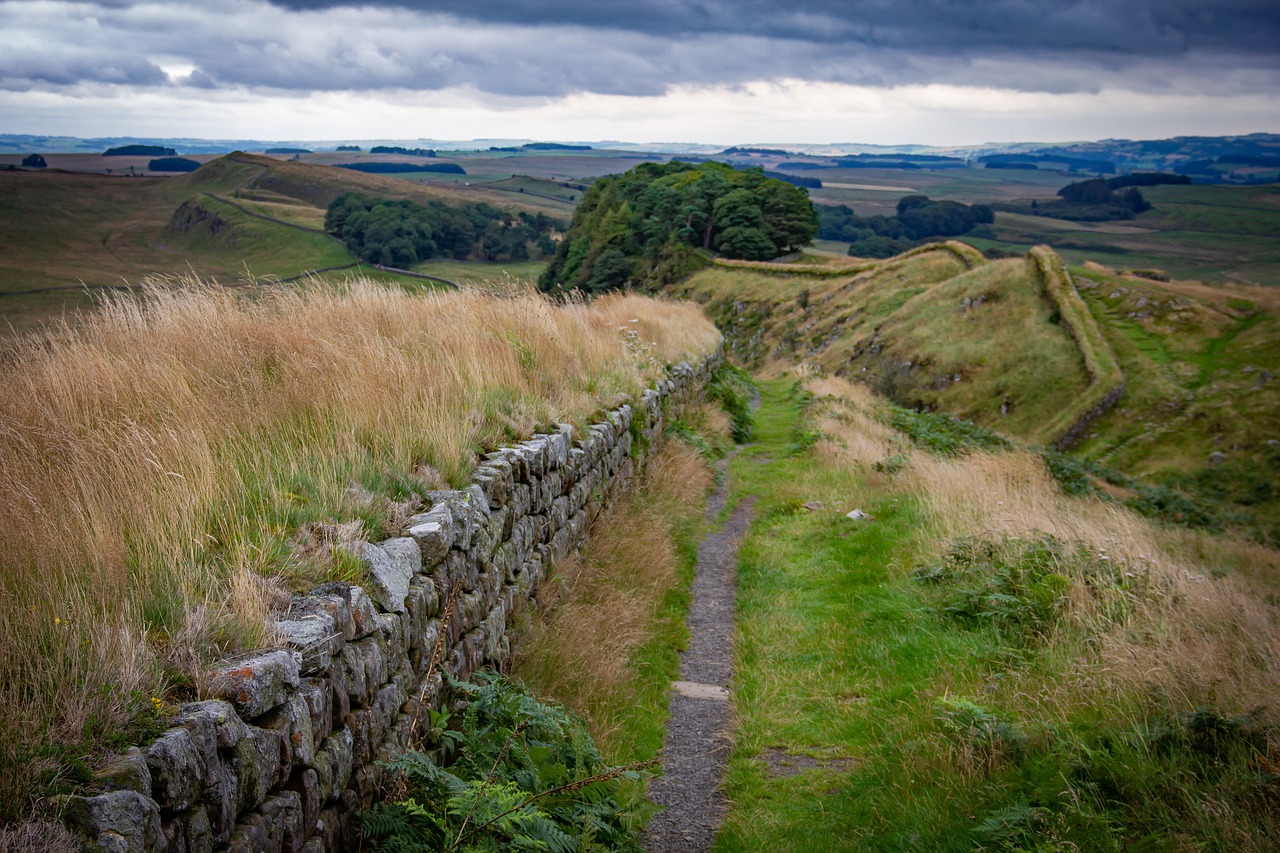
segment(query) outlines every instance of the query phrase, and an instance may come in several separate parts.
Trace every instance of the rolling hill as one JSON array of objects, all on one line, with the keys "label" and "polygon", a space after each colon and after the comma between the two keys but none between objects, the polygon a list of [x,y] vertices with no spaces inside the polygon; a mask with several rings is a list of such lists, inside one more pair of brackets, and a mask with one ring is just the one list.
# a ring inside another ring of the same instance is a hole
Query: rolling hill
[{"label": "rolling hill", "polygon": [[0,241],[7,249],[0,258],[0,311],[5,327],[0,334],[20,332],[93,305],[96,291],[134,289],[146,275],[194,274],[228,284],[244,280],[291,279],[310,271],[353,266],[357,260],[342,243],[323,232],[325,208],[338,195],[353,190],[373,197],[458,204],[482,201],[504,209],[559,213],[566,203],[519,192],[411,182],[391,177],[236,152],[213,160],[196,171],[169,178],[112,176],[47,170],[0,172]]},{"label": "rolling hill", "polygon": [[739,354],[755,366],[801,363],[820,373],[860,380],[905,407],[956,414],[1031,444],[1073,449],[1086,459],[1251,515],[1259,536],[1280,539],[1280,496],[1272,484],[1280,481],[1280,388],[1268,366],[1280,363],[1280,297],[1268,288],[1155,280],[1094,265],[1065,268],[1052,250],[1035,248],[1026,258],[988,261],[961,243],[924,248],[883,262],[806,258],[807,264],[720,264],[692,276],[672,292],[699,300],[730,335]]}]

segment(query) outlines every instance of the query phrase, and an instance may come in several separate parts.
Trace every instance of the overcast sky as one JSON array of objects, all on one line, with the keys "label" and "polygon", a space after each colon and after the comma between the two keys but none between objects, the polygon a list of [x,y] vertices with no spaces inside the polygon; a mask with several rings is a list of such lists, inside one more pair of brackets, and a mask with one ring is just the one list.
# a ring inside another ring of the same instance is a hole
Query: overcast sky
[{"label": "overcast sky", "polygon": [[102,136],[150,136],[294,140],[515,138],[729,143],[836,142],[954,144],[1210,135],[1280,130],[1280,3],[1275,0],[844,0],[709,0],[369,0],[359,3],[336,0],[150,0],[0,0],[0,132]]}]

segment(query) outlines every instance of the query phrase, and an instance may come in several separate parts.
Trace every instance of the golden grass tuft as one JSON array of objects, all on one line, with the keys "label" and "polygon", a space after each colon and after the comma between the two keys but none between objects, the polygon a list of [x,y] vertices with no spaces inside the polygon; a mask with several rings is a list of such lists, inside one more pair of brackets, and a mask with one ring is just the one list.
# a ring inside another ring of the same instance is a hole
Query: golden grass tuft
[{"label": "golden grass tuft", "polygon": [[94,317],[23,342],[9,355],[0,395],[0,647],[0,801],[0,824],[23,811],[11,786],[23,787],[38,743],[76,744],[124,728],[166,681],[208,655],[266,642],[262,621],[289,585],[305,587],[323,578],[327,566],[288,551],[306,524],[362,521],[371,536],[408,510],[403,494],[378,497],[376,485],[410,493],[468,479],[478,449],[530,434],[539,424],[584,420],[632,395],[661,374],[666,362],[699,358],[717,343],[719,335],[694,305],[624,295],[560,306],[530,294],[501,298],[468,291],[412,295],[363,280],[236,292],[195,280],[151,279],[142,300],[113,298]]}]

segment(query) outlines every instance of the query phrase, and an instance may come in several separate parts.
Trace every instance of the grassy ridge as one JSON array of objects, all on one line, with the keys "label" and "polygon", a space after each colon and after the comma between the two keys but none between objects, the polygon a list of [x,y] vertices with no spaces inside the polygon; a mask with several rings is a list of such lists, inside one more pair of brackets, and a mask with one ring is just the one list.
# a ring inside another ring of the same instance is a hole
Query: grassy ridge
[{"label": "grassy ridge", "polygon": [[748,271],[715,268],[693,276],[677,291],[703,302],[744,356],[760,366],[768,361],[805,362],[827,372],[864,380],[902,404],[955,411],[1026,438],[1047,443],[1056,437],[1043,428],[1059,413],[1073,405],[1091,381],[1068,329],[1052,322],[1057,306],[1018,261],[985,262],[973,249],[950,243],[930,245],[846,275],[818,281],[786,275],[786,265]]},{"label": "grassy ridge", "polygon": [[[786,264],[744,269],[716,267],[693,276],[677,290],[704,303],[745,359],[773,371],[798,362],[826,374],[860,380],[908,408],[949,412],[1033,444],[1050,446],[1123,386],[1113,406],[1076,435],[1078,452],[1086,459],[1191,495],[1223,518],[1245,513],[1249,536],[1280,542],[1280,452],[1272,443],[1280,433],[1280,385],[1269,366],[1280,362],[1280,300],[1273,289],[1159,280],[1091,264],[1065,271],[1053,251],[1037,249],[1030,259],[986,262],[966,270],[959,260],[933,249],[845,275],[821,279],[786,275]],[[1045,263],[1054,271],[1046,281],[1040,270]],[[1119,498],[1133,497],[1125,487],[1116,487]]]},{"label": "grassy ridge", "polygon": [[1090,381],[1089,387],[1072,408],[1066,409],[1046,427],[1045,432],[1053,437],[1054,445],[1060,449],[1073,445],[1087,424],[1101,415],[1120,398],[1124,389],[1124,376],[1116,359],[1094,318],[1074,288],[1060,258],[1047,247],[1037,246],[1028,253],[1028,263],[1034,270],[1034,275],[1056,305],[1061,319],[1067,326],[1082,356]]},{"label": "grassy ridge", "polygon": [[0,493],[0,690],[0,801],[5,821],[21,816],[48,785],[84,778],[97,752],[156,720],[152,699],[198,693],[203,660],[264,642],[264,616],[289,593],[352,571],[332,550],[337,542],[394,534],[427,490],[465,481],[479,451],[562,419],[580,422],[660,376],[666,361],[702,355],[719,337],[694,306],[627,296],[559,307],[532,296],[496,298],[468,291],[417,296],[361,280],[342,285],[235,292],[194,283],[154,282],[143,302],[123,297],[80,326],[20,344],[0,391],[0,463],[7,472]]}]

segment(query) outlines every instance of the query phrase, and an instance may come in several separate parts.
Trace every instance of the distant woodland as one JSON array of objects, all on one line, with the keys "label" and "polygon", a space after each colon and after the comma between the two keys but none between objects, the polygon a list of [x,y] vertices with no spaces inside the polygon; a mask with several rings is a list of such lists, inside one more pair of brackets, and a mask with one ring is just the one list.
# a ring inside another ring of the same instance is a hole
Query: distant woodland
[{"label": "distant woodland", "polygon": [[517,261],[550,254],[556,250],[551,235],[564,227],[564,223],[544,214],[514,213],[482,203],[452,206],[436,201],[420,204],[412,201],[372,199],[355,192],[348,192],[336,198],[327,209],[325,230],[341,239],[355,255],[368,262],[404,268],[439,256],[458,260]]},{"label": "distant woodland", "polygon": [[932,238],[957,236],[967,233],[977,226],[994,222],[994,212],[991,206],[981,204],[967,205],[952,201],[935,201],[923,195],[910,195],[899,200],[894,216],[859,216],[848,206],[817,205],[820,226],[819,238],[850,242],[849,254],[857,257],[888,258]]}]

